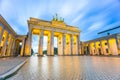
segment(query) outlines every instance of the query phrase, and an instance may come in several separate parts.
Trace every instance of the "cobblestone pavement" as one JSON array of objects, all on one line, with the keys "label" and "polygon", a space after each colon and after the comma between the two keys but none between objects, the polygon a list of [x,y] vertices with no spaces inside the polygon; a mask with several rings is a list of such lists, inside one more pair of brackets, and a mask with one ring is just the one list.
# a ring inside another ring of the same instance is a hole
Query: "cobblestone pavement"
[{"label": "cobblestone pavement", "polygon": [[26,59],[25,57],[13,57],[11,58],[0,58],[0,75],[1,75],[7,72],[13,68],[15,67]]},{"label": "cobblestone pavement", "polygon": [[9,80],[120,80],[120,58],[111,57],[107,57],[89,56],[60,56],[52,57],[48,56],[50,57],[31,57],[28,61],[15,75],[8,79]]}]

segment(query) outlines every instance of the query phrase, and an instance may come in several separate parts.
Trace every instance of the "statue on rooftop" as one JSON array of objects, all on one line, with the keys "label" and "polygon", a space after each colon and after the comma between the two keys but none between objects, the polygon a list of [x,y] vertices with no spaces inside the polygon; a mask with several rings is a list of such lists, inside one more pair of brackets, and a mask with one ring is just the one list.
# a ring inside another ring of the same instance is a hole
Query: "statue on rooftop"
[{"label": "statue on rooftop", "polygon": [[54,18],[54,15],[52,20],[55,21],[57,21],[64,22],[64,18],[60,17],[60,19],[58,19],[58,15],[57,12]]},{"label": "statue on rooftop", "polygon": [[58,14],[56,12],[56,21],[58,21]]}]

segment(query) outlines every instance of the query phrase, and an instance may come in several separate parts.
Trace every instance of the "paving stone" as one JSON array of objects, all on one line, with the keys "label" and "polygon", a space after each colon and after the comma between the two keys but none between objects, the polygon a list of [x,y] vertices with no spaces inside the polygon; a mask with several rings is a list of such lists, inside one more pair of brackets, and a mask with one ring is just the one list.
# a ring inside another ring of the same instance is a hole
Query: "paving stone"
[{"label": "paving stone", "polygon": [[0,58],[0,75],[2,75],[6,73],[10,70],[17,66],[19,64],[26,60],[26,57],[11,57],[7,58]]},{"label": "paving stone", "polygon": [[53,57],[47,56],[45,57],[31,57],[25,65],[13,76],[7,79],[8,80],[120,80],[120,58],[118,57],[108,57],[90,56],[61,56]]}]

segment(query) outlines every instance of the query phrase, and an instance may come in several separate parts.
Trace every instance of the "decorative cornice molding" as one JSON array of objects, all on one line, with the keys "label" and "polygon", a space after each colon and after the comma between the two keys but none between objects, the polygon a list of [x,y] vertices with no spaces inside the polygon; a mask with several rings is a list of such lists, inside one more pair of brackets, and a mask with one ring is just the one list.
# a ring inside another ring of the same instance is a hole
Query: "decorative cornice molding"
[{"label": "decorative cornice molding", "polygon": [[0,15],[0,22],[12,32],[15,37],[17,34],[11,27],[4,18]]}]

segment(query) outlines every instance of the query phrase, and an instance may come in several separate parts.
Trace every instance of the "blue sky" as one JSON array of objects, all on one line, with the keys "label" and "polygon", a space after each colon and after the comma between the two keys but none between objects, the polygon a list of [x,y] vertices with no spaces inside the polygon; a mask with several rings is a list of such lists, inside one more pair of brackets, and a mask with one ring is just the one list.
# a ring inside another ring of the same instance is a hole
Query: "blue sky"
[{"label": "blue sky", "polygon": [[15,31],[19,34],[25,34],[28,32],[28,28],[27,21],[29,18],[30,17],[40,18],[41,19],[48,20],[50,21],[55,13],[58,13],[59,16],[64,18],[66,23],[70,25],[77,26],[81,31],[82,29],[81,36],[81,40],[84,41],[96,38],[98,37],[97,33],[103,30],[118,26],[120,25],[120,0],[0,0],[0,13],[7,21]]},{"label": "blue sky", "polygon": [[46,20],[51,20],[53,15],[55,15],[55,13],[58,13],[58,15],[64,18],[65,18],[65,22],[70,25],[74,25],[78,27],[82,30],[81,35],[81,40],[85,41],[91,39],[96,38],[99,31],[120,25],[120,1],[118,0],[0,0],[0,13],[7,21],[15,31],[19,34],[26,34],[28,30],[27,19],[28,21],[29,17],[34,17]]}]

